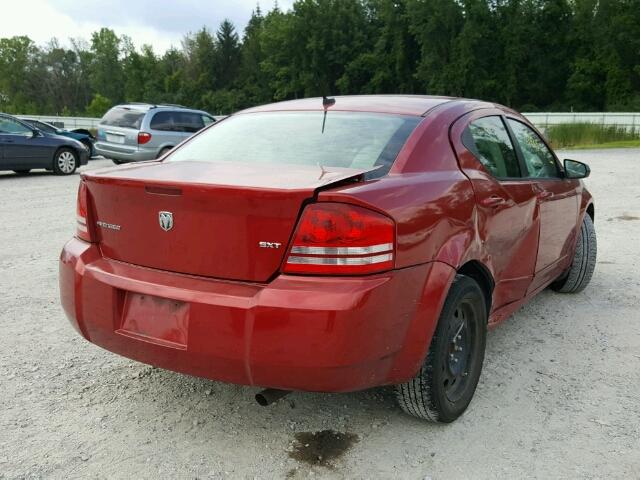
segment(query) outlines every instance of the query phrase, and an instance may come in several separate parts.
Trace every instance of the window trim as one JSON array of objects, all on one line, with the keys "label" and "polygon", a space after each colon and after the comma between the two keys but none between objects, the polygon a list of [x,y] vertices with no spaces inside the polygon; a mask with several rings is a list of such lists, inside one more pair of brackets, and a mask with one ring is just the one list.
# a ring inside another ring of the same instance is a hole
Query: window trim
[{"label": "window trim", "polygon": [[[542,136],[530,125],[515,116],[509,115],[502,115],[504,124],[505,124],[514,147],[520,164],[521,173],[527,173],[520,178],[525,180],[534,181],[550,181],[565,180],[564,170],[561,168],[559,160],[555,153]],[[509,123],[510,119],[525,126],[534,133],[552,155],[556,168],[557,176],[553,177],[537,177],[529,176],[528,172],[529,172],[522,150]]]},{"label": "window trim", "polygon": [[[493,114],[483,115],[468,121],[464,128],[460,140],[463,145],[476,159],[489,176],[499,182],[520,181],[529,179],[527,177],[522,176],[524,166],[519,153],[519,147],[513,138],[511,130],[508,126],[503,114],[497,114]],[[471,148],[465,143],[465,133],[472,123],[482,119],[488,118],[491,117],[495,117],[500,119],[512,145],[521,176],[515,177],[500,177],[493,175],[477,156]]]}]

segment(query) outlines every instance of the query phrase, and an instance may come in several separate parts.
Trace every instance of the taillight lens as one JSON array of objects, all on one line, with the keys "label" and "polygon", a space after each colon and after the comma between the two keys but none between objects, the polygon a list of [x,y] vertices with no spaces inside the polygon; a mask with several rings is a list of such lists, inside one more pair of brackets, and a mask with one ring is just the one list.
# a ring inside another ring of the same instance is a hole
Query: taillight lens
[{"label": "taillight lens", "polygon": [[88,242],[92,241],[91,229],[89,224],[88,205],[88,190],[85,182],[81,181],[79,185],[77,200],[77,237]]},{"label": "taillight lens", "polygon": [[138,144],[145,144],[149,142],[153,136],[149,133],[145,132],[139,132],[137,138]]},{"label": "taillight lens", "polygon": [[362,274],[379,272],[391,269],[394,265],[395,225],[392,219],[374,211],[352,205],[336,203],[316,203],[306,207],[299,222],[283,269],[284,273],[321,274]]}]

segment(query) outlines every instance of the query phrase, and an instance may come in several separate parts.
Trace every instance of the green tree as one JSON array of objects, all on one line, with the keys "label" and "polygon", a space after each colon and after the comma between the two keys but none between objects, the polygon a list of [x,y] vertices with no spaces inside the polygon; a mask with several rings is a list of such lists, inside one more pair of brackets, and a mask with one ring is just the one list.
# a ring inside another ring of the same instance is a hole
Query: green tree
[{"label": "green tree", "polygon": [[123,81],[124,77],[123,72],[123,66],[120,56],[120,51],[121,39],[116,35],[114,31],[107,28],[103,28],[92,34],[91,46],[91,50],[93,54],[90,73],[90,79],[93,90],[117,103],[122,101],[124,96]]},{"label": "green tree", "polygon": [[640,0],[296,0],[288,12],[276,7],[265,13],[258,6],[252,14],[240,40],[233,24],[225,19],[213,34],[206,26],[185,36],[181,46],[157,55],[149,45],[135,47],[130,39],[105,28],[93,33],[90,43],[75,38],[69,46],[55,39],[41,48],[26,37],[0,38],[0,109],[10,112],[29,113],[81,112],[90,109],[100,115],[112,102],[135,101],[178,103],[222,113],[269,101],[327,94],[388,93],[421,93],[458,95],[496,101],[518,109],[631,110],[640,109]]},{"label": "green tree", "polygon": [[216,34],[217,41],[216,46],[215,64],[216,72],[216,87],[222,89],[228,88],[234,83],[237,78],[240,61],[240,48],[238,36],[232,23],[226,18],[221,24]]},{"label": "green tree", "polygon": [[407,0],[400,0],[392,2],[385,0],[372,0],[368,5],[371,28],[369,35],[375,42],[372,50],[366,50],[355,60],[348,65],[345,77],[354,78],[353,83],[362,85],[361,92],[366,93],[415,93],[420,91],[418,82],[414,74],[420,54],[419,44],[409,30],[409,15],[407,9]]},{"label": "green tree", "polygon": [[30,113],[37,108],[38,98],[42,101],[35,76],[42,70],[42,63],[40,59],[41,52],[27,36],[16,36],[18,37],[0,38],[0,95],[4,96],[7,111],[18,113]]},{"label": "green tree", "polygon": [[187,104],[199,106],[202,104],[202,97],[206,92],[214,90],[217,82],[216,67],[216,47],[214,38],[208,29],[204,27],[193,35],[189,35],[184,38],[183,43],[183,52],[185,59],[184,74],[181,79],[181,96]]},{"label": "green tree", "polygon": [[475,97],[497,101],[501,90],[500,79],[497,75],[496,66],[501,64],[501,53],[498,30],[497,14],[485,0],[463,0],[462,5],[464,13],[464,23],[453,43],[453,51],[449,71],[449,85],[447,93],[465,97]]},{"label": "green tree", "polygon": [[88,116],[93,117],[102,117],[106,112],[113,104],[111,100],[105,97],[98,93],[96,93],[93,98],[91,102],[87,107],[86,112]]},{"label": "green tree", "polygon": [[61,47],[55,38],[49,44],[43,54],[43,61],[47,66],[48,73],[43,79],[42,85],[47,94],[49,100],[50,108],[56,112],[69,111],[76,111],[84,106],[79,104],[77,83],[83,80],[79,76],[79,62],[75,52]]},{"label": "green tree", "polygon": [[238,79],[238,83],[245,96],[245,102],[249,105],[253,105],[263,103],[270,101],[272,96],[269,86],[268,78],[261,65],[265,58],[261,38],[264,27],[264,19],[259,4],[252,14],[245,29],[240,50],[240,61]]},{"label": "green tree", "polygon": [[454,58],[454,51],[456,40],[465,23],[461,4],[455,0],[408,0],[409,28],[420,48],[420,57],[415,75],[419,81],[423,91],[432,94],[453,94],[451,87],[456,81],[452,65]]}]

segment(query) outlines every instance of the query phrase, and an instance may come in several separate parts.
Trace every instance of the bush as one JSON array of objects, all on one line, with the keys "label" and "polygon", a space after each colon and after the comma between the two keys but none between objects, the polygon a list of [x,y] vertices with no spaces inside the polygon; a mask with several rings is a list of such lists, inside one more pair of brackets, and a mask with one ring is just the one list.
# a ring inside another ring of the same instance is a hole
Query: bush
[{"label": "bush", "polygon": [[640,140],[640,132],[634,129],[630,129],[623,126],[613,125],[606,125],[590,123],[569,123],[549,126],[545,131],[545,135],[555,148],[560,148],[576,146],[603,144],[614,142]]},{"label": "bush", "polygon": [[89,117],[100,118],[107,112],[112,105],[112,101],[96,92],[91,102],[87,108],[86,112]]}]

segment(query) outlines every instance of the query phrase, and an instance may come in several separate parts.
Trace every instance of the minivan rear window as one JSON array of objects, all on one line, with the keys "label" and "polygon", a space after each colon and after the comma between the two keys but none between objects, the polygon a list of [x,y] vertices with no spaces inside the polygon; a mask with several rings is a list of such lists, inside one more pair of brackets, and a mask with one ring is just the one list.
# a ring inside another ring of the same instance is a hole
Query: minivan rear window
[{"label": "minivan rear window", "polygon": [[105,114],[100,123],[103,125],[135,129],[140,129],[142,120],[146,112],[142,111],[119,107],[114,107]]},{"label": "minivan rear window", "polygon": [[170,162],[179,161],[234,162],[282,165],[291,164],[365,169],[381,167],[370,176],[378,177],[388,172],[408,137],[422,119],[421,117],[360,112],[328,112],[325,119],[322,111],[306,112],[270,112],[234,115],[223,120],[174,151],[166,160]]}]

